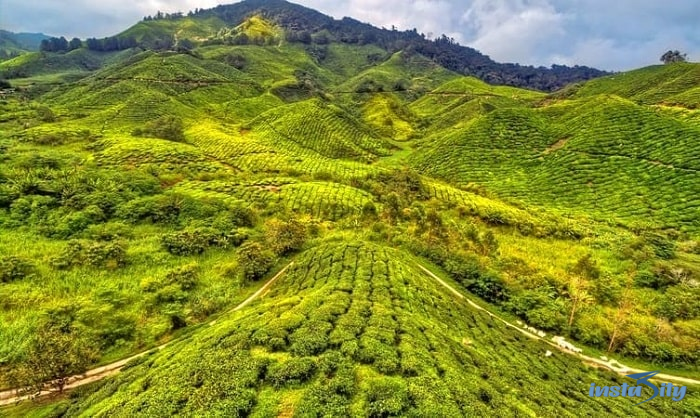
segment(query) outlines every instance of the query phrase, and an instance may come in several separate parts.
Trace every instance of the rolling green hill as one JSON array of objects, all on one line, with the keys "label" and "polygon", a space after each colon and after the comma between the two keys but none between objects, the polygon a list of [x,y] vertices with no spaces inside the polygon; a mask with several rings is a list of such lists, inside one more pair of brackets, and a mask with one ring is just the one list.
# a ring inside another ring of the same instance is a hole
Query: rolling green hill
[{"label": "rolling green hill", "polygon": [[[0,390],[27,385],[39,390],[45,382],[119,360],[169,342],[166,348],[130,363],[121,373],[63,395],[0,409],[0,416],[163,416],[167,415],[284,416],[497,416],[604,415],[695,416],[700,406],[694,386],[683,403],[661,398],[638,407],[628,398],[589,398],[588,385],[632,382],[599,364],[601,355],[635,367],[698,380],[700,356],[700,112],[696,107],[698,63],[655,66],[574,84],[553,93],[488,83],[459,73],[437,56],[458,46],[406,41],[421,36],[375,29],[349,19],[338,21],[283,1],[251,0],[188,15],[148,18],[118,36],[137,39],[138,47],[108,51],[33,52],[0,63],[0,74],[18,89],[0,96]],[[525,325],[566,338],[583,350],[583,358],[522,334]],[[295,263],[255,302],[231,311],[291,260]],[[479,310],[441,285],[423,266],[493,314]]]},{"label": "rolling green hill", "polygon": [[[322,245],[299,255],[292,266],[263,300],[244,311],[226,315],[188,338],[134,363],[121,376],[82,392],[84,399],[63,401],[57,410],[69,416],[123,416],[208,415],[245,416],[430,416],[533,415],[567,414],[571,416],[607,414],[638,414],[640,410],[632,399],[587,398],[584,394],[591,381],[612,386],[619,378],[588,367],[560,352],[546,358],[549,345],[533,341],[454,297],[416,267],[415,261],[399,252],[369,243],[351,242]],[[641,408],[650,417],[698,411],[698,394],[690,394],[680,406],[667,399]]]},{"label": "rolling green hill", "polygon": [[35,51],[39,50],[39,47],[42,40],[49,38],[48,36],[40,33],[15,33],[3,30],[0,30],[0,60],[9,59],[27,52]]},{"label": "rolling green hill", "polygon": [[[658,111],[656,106],[638,104],[626,99],[606,93],[582,98],[547,103],[517,104],[499,95],[503,108],[493,104],[467,107],[479,99],[455,99],[440,106],[431,96],[413,104],[414,108],[437,109],[436,132],[420,141],[421,153],[417,153],[412,161],[418,169],[454,182],[487,184],[500,195],[568,211],[580,210],[624,224],[650,222],[665,227],[696,231],[699,225],[695,211],[700,205],[696,191],[700,186],[698,151],[695,140],[700,132],[695,125]],[[623,79],[640,73],[647,77],[649,72],[638,72],[616,76]],[[593,81],[591,87],[582,87],[581,92],[590,90],[604,81]],[[466,113],[469,119],[458,119]],[[452,123],[452,128],[440,130]],[[469,102],[460,105],[458,100]]]},{"label": "rolling green hill", "polygon": [[700,67],[691,63],[678,63],[678,65],[655,66],[606,77],[600,79],[581,86],[574,86],[564,90],[565,94],[573,93],[575,97],[584,97],[602,94],[614,94],[644,104],[655,104],[671,106],[677,106],[694,109],[700,105],[700,91],[698,85],[700,81]]}]

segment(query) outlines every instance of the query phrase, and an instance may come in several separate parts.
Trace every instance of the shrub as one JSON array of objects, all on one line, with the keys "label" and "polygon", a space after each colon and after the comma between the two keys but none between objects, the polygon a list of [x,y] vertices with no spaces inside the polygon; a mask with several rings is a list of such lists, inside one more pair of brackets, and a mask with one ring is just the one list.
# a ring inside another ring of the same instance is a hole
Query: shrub
[{"label": "shrub", "polygon": [[99,207],[95,206],[89,206],[82,211],[74,212],[65,216],[53,227],[49,228],[48,233],[49,236],[62,239],[70,238],[82,232],[91,225],[105,221],[105,215]]},{"label": "shrub", "polygon": [[181,120],[172,116],[164,116],[149,122],[148,122],[139,134],[142,134],[148,136],[180,142],[185,140],[184,133],[184,128]]},{"label": "shrub", "polygon": [[83,263],[85,247],[80,241],[74,240],[70,240],[58,256],[51,260],[51,265],[56,268],[61,269],[68,269],[72,267]]},{"label": "shrub", "polygon": [[96,242],[85,244],[81,241],[71,240],[62,251],[61,255],[52,260],[51,264],[56,268],[61,269],[68,269],[75,266],[84,265],[101,268],[114,269],[122,267],[127,264],[126,246],[120,242],[110,242],[104,243]]},{"label": "shrub", "polygon": [[37,116],[41,121],[46,122],[53,122],[57,119],[54,113],[49,107],[45,106],[41,106],[36,109],[37,115]]},{"label": "shrub", "polygon": [[172,283],[177,284],[184,290],[190,290],[196,286],[198,279],[198,265],[195,263],[191,263],[172,270],[166,274],[166,279],[167,283]]},{"label": "shrub", "polygon": [[328,345],[328,334],[333,327],[331,323],[320,321],[309,321],[302,327],[298,329],[290,336],[289,340],[291,344],[290,350],[293,354],[301,356],[318,354],[324,351]]},{"label": "shrub", "polygon": [[216,247],[227,248],[241,245],[246,238],[247,240],[247,235],[236,231],[226,233],[220,233],[211,228],[197,228],[197,229],[166,234],[161,237],[161,244],[165,250],[174,255],[184,256],[201,254],[211,247]]},{"label": "shrub", "polygon": [[245,279],[252,280],[257,280],[266,274],[273,265],[275,261],[275,257],[273,252],[267,249],[260,242],[247,242],[241,246],[238,252],[238,260],[242,270]]},{"label": "shrub", "polygon": [[595,260],[593,259],[591,254],[586,254],[578,260],[574,267],[573,266],[572,272],[581,276],[585,278],[594,279],[598,279],[600,276],[600,270]]},{"label": "shrub", "polygon": [[107,243],[94,243],[87,246],[85,253],[85,263],[94,267],[102,267],[110,269],[115,269],[127,265],[126,248],[122,243],[114,242],[109,242]]},{"label": "shrub", "polygon": [[315,372],[316,364],[315,359],[308,357],[302,357],[300,358],[292,358],[284,362],[271,365],[268,370],[266,379],[276,388],[280,388],[285,386],[303,383],[311,378]]},{"label": "shrub", "polygon": [[367,396],[369,404],[369,416],[373,417],[399,416],[408,405],[409,397],[405,381],[397,378],[385,377],[370,380],[367,392]]},{"label": "shrub", "polygon": [[239,70],[243,70],[247,65],[247,61],[246,57],[240,54],[236,54],[230,53],[232,54],[227,54],[224,58],[224,62],[229,65]]},{"label": "shrub", "polygon": [[281,221],[274,219],[266,223],[266,237],[268,244],[276,254],[283,255],[301,249],[307,238],[307,233],[305,225],[295,219],[291,219],[287,221]]},{"label": "shrub", "polygon": [[676,257],[676,243],[668,238],[664,236],[659,234],[648,233],[644,235],[644,238],[648,244],[652,247],[657,257],[668,260]]},{"label": "shrub", "polygon": [[15,256],[4,256],[0,258],[0,282],[6,283],[25,278],[33,272],[34,266],[30,261],[24,258]]},{"label": "shrub", "polygon": [[252,209],[238,206],[234,206],[217,215],[212,223],[212,228],[219,230],[228,230],[240,227],[253,227],[256,222],[256,214]]},{"label": "shrub", "polygon": [[161,237],[161,245],[165,250],[174,255],[186,256],[200,254],[207,250],[215,239],[213,234],[209,233],[202,229],[198,229],[193,231],[185,231],[166,234]]},{"label": "shrub", "polygon": [[169,194],[165,195],[148,196],[132,200],[119,206],[116,211],[116,216],[119,218],[129,222],[136,223],[142,221],[149,221],[155,223],[171,223],[177,220],[186,199],[178,195]]}]

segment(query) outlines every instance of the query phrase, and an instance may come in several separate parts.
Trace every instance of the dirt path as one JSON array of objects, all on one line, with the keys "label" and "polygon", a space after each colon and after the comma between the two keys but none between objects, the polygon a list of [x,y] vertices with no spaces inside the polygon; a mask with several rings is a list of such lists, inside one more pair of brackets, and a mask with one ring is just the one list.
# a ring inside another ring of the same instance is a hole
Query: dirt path
[{"label": "dirt path", "polygon": [[[476,309],[484,312],[508,326],[517,330],[524,335],[535,340],[539,340],[567,354],[580,358],[583,362],[597,367],[601,366],[613,371],[623,376],[629,374],[635,373],[648,372],[648,370],[644,370],[628,367],[615,360],[611,360],[605,361],[578,353],[565,349],[546,339],[532,333],[518,326],[507,321],[499,316],[476,304],[436,275],[422,265],[416,264],[420,269],[443,286],[458,298],[464,300],[471,306]],[[659,373],[651,380],[661,380],[700,386],[700,381],[690,378]]]},{"label": "dirt path", "polygon": [[[97,381],[116,374],[130,361],[141,357],[149,353],[160,350],[179,340],[176,339],[130,357],[90,370],[78,375],[72,376],[68,379],[68,383],[65,385],[64,390],[69,390],[90,383]],[[234,312],[244,308],[269,289],[279,277],[280,277],[295,263],[292,261],[269,280],[258,290],[234,308],[226,312]],[[7,405],[31,398],[41,397],[56,392],[52,390],[46,390],[32,396],[27,395],[17,396],[17,389],[12,389],[0,392],[0,406]],[[214,325],[218,320],[212,320],[208,325]]]}]

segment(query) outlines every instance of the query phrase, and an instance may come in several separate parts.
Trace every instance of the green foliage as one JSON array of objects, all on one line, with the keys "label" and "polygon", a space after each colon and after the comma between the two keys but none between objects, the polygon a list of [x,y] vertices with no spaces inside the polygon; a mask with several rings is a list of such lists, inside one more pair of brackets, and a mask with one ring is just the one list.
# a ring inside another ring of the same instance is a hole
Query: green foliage
[{"label": "green foliage", "polygon": [[53,122],[57,119],[53,111],[47,106],[41,106],[37,108],[36,113],[37,111],[37,116],[41,121],[46,122]]},{"label": "green foliage", "polygon": [[579,259],[573,267],[572,272],[586,278],[593,279],[598,279],[601,273],[599,268],[595,260],[593,259],[591,254],[587,254]]},{"label": "green foliage", "polygon": [[51,388],[62,392],[68,381],[69,376],[83,372],[95,357],[95,348],[89,339],[75,335],[73,331],[68,331],[45,324],[37,334],[37,338],[33,339],[25,360],[10,371],[10,381],[17,387],[26,388],[21,391],[29,394]]},{"label": "green foliage", "polygon": [[181,142],[185,140],[183,123],[180,119],[174,116],[164,116],[149,122],[142,129],[138,128],[131,133],[135,136],[147,136]]},{"label": "green foliage", "polygon": [[315,359],[306,357],[292,358],[283,362],[273,364],[267,368],[266,380],[276,388],[281,388],[287,386],[297,385],[305,382],[309,380],[315,372],[316,368]]},{"label": "green foliage", "polygon": [[[246,312],[231,312],[179,342],[175,342],[121,372],[118,379],[105,382],[77,395],[64,412],[69,415],[82,415],[98,409],[108,414],[147,415],[172,414],[191,415],[219,413],[229,416],[253,415],[267,411],[277,414],[289,405],[286,395],[293,392],[295,413],[312,416],[360,413],[369,416],[430,416],[505,415],[512,414],[512,403],[506,399],[517,391],[519,404],[536,414],[546,414],[554,403],[567,408],[578,408],[579,414],[633,414],[637,407],[632,399],[621,398],[617,404],[583,402],[569,395],[581,390],[581,382],[593,380],[602,385],[613,385],[615,376],[589,368],[570,356],[544,357],[544,347],[455,298],[415,266],[413,259],[403,252],[364,242],[329,242],[301,253],[266,297],[246,307]],[[698,400],[690,391],[683,403],[657,402],[649,405],[653,413],[692,412]],[[636,338],[628,350],[644,350],[665,358],[675,355],[672,346]],[[147,289],[149,295],[168,287],[167,279],[157,287]],[[163,307],[176,303],[161,301]],[[524,385],[508,385],[519,380]]]},{"label": "green foliage", "polygon": [[212,228],[196,228],[196,229],[166,234],[161,237],[161,245],[165,250],[174,255],[185,256],[190,255],[201,254],[211,247],[229,248],[240,246],[247,237],[245,234],[237,231],[227,232],[218,232]]},{"label": "green foliage", "polygon": [[[55,415],[196,416],[272,416],[291,413],[301,416],[447,416],[554,415],[564,409],[583,415],[630,415],[639,410],[626,400],[610,404],[582,401],[580,381],[610,383],[610,376],[567,356],[543,357],[541,346],[453,296],[417,267],[410,252],[433,262],[457,290],[515,315],[535,327],[577,339],[576,343],[693,371],[698,360],[697,228],[698,102],[698,66],[683,63],[618,74],[551,95],[459,77],[436,63],[500,82],[551,88],[572,74],[562,67],[543,70],[493,66],[486,59],[476,69],[451,40],[425,41],[417,33],[375,30],[348,19],[337,21],[283,2],[243,2],[185,16],[159,14],[115,37],[68,43],[68,52],[23,55],[0,63],[0,77],[12,77],[23,98],[7,93],[0,106],[0,276],[0,386],[8,386],[7,372],[32,356],[37,319],[44,311],[67,338],[57,345],[70,352],[68,341],[95,343],[94,361],[108,362],[172,339],[174,330],[204,323],[245,299],[283,256],[295,263],[253,303],[198,328],[110,380],[87,388],[57,407],[41,406]],[[697,403],[690,394],[684,405],[659,402],[649,405],[651,415],[694,414]],[[577,287],[586,302],[572,315]],[[118,51],[135,42],[142,48]]]},{"label": "green foliage", "polygon": [[22,257],[14,256],[2,256],[0,259],[0,283],[6,283],[22,279],[31,275],[35,268],[34,264],[30,261]]},{"label": "green foliage", "polygon": [[239,265],[241,266],[243,275],[246,280],[257,280],[266,274],[275,262],[275,254],[265,246],[259,242],[253,241],[249,241],[241,245],[237,253],[238,255]]},{"label": "green foliage", "polygon": [[405,381],[394,378],[385,377],[385,378],[370,380],[367,392],[367,397],[369,405],[368,410],[370,417],[401,416],[403,411],[408,405],[408,392]]},{"label": "green foliage", "polygon": [[296,219],[291,219],[284,221],[273,219],[266,224],[265,235],[269,246],[277,255],[285,255],[291,252],[300,250],[304,244],[307,238],[307,229],[305,225]]},{"label": "green foliage", "polygon": [[62,269],[68,269],[79,266],[88,266],[97,268],[116,269],[126,266],[127,262],[127,258],[126,245],[121,242],[87,242],[75,240],[71,240],[66,245],[59,256],[53,259],[52,263],[55,268]]}]

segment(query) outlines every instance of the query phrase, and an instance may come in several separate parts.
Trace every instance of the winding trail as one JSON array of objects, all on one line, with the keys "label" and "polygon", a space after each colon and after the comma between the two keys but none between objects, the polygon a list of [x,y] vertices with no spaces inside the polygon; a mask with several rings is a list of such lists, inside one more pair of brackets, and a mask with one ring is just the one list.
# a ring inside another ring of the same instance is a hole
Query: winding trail
[{"label": "winding trail", "polygon": [[[67,383],[64,388],[64,391],[97,381],[116,374],[129,362],[145,355],[162,349],[175,342],[180,341],[181,337],[132,356],[106,365],[89,370],[81,374],[69,377]],[[0,406],[9,405],[27,399],[41,397],[57,392],[54,390],[46,390],[30,395],[18,395],[18,389],[11,389],[0,392]],[[237,311],[247,306],[262,294],[268,291],[275,281],[285,273],[294,263],[293,260],[273,277],[266,282],[263,286],[245,300],[224,314]],[[216,324],[216,319],[208,323],[209,326]]]},{"label": "winding trail", "polygon": [[[544,338],[542,338],[518,326],[507,321],[499,316],[476,304],[425,267],[419,264],[416,264],[420,269],[448,290],[458,298],[466,301],[471,307],[484,312],[508,326],[517,330],[524,335],[532,339],[541,341],[567,354],[578,357],[584,363],[597,367],[603,367],[613,371],[623,376],[634,373],[648,372],[648,370],[644,370],[628,367],[615,360],[604,361],[600,359],[573,352],[562,347]],[[695,379],[672,375],[659,373],[651,380],[661,380],[700,386],[700,381]]]}]

